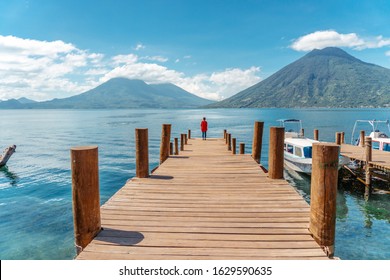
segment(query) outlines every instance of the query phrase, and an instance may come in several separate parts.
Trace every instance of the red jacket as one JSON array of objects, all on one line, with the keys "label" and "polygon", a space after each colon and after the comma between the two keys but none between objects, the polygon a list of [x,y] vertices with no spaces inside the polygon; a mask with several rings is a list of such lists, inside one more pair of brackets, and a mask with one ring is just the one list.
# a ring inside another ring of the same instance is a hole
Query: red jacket
[{"label": "red jacket", "polygon": [[200,125],[201,129],[202,132],[206,132],[208,128],[208,124],[207,121],[203,120]]}]

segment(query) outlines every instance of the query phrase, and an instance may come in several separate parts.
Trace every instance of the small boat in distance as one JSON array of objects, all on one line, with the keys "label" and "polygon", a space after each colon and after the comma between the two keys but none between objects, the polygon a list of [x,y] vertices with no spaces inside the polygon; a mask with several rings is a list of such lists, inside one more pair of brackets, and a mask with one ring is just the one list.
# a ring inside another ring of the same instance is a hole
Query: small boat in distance
[{"label": "small boat in distance", "polygon": [[[304,137],[303,133],[302,124],[301,120],[293,119],[281,119],[277,121],[279,121],[281,126],[285,128],[284,151],[284,165],[288,168],[294,170],[294,171],[311,175],[312,169],[312,143],[318,143],[319,141],[312,139]],[[339,168],[349,162],[349,159],[343,156],[339,156]]]},{"label": "small boat in distance", "polygon": [[15,151],[16,149],[16,145],[11,145],[13,146],[10,146],[4,150],[2,155],[0,157],[0,167],[4,166]]},{"label": "small boat in distance", "polygon": [[[351,139],[351,145],[358,145],[361,143],[360,134],[358,135],[356,134],[363,130],[367,132],[367,126],[369,131],[368,135],[372,140],[372,148],[377,150],[386,151],[390,152],[390,125],[389,120],[377,120],[357,120],[353,128]],[[360,125],[360,129],[358,132],[357,130]]]}]

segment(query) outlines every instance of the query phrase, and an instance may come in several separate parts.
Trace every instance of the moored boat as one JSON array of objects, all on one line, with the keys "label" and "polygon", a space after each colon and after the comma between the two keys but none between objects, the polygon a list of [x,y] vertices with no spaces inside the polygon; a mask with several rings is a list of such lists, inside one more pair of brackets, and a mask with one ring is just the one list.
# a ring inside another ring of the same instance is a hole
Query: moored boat
[{"label": "moored boat", "polygon": [[[313,143],[318,143],[319,141],[312,139],[304,137],[303,133],[302,124],[301,120],[293,119],[284,119],[278,120],[283,128],[285,126],[284,153],[284,163],[285,167],[293,170],[297,172],[304,173],[310,175],[312,171],[312,147]],[[345,157],[340,155],[339,158],[339,168],[349,162],[349,159]]]},{"label": "moored boat", "polygon": [[367,131],[367,127],[369,127],[369,132],[368,136],[372,139],[372,148],[378,150],[390,152],[390,125],[389,120],[356,120],[352,133],[351,140],[351,145],[359,145],[362,143],[362,139],[360,139],[360,136],[354,135],[358,133],[356,129]]}]

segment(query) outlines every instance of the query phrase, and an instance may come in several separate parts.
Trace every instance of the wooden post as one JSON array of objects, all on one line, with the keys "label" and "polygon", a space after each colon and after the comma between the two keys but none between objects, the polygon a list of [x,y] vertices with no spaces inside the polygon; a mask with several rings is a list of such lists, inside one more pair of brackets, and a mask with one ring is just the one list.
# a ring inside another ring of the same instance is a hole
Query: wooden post
[{"label": "wooden post", "polygon": [[174,145],[175,151],[175,155],[179,155],[178,139],[179,138],[174,138]]},{"label": "wooden post", "polygon": [[100,206],[98,161],[98,146],[85,146],[83,147],[75,147],[71,148],[71,159],[72,181],[73,212],[74,228],[75,242],[77,253],[78,254],[88,245],[99,232],[101,229]]},{"label": "wooden post", "polygon": [[138,128],[140,129],[135,129],[136,159],[136,177],[140,178],[144,178],[149,177],[149,163],[148,142],[148,129],[142,129]]},{"label": "wooden post", "polygon": [[181,134],[181,139],[180,143],[181,141],[180,146],[180,151],[184,151],[185,138],[185,134]]},{"label": "wooden post", "polygon": [[227,146],[228,144],[228,134],[230,133],[226,132],[225,143]]},{"label": "wooden post", "polygon": [[224,138],[226,141],[226,135],[227,131],[228,130],[224,129]]},{"label": "wooden post", "polygon": [[345,144],[345,132],[341,132],[341,144]]},{"label": "wooden post", "polygon": [[258,163],[260,163],[261,154],[262,144],[262,140],[263,132],[264,122],[260,122],[258,121],[254,123],[254,130],[252,146],[252,158]]},{"label": "wooden post", "polygon": [[365,131],[363,130],[360,131],[359,145],[360,147],[364,147],[365,145]]},{"label": "wooden post", "polygon": [[231,133],[228,133],[228,151],[231,151],[232,150],[231,141]]},{"label": "wooden post", "polygon": [[186,146],[188,143],[188,138],[187,134],[184,134],[185,144]]},{"label": "wooden post", "polygon": [[173,146],[173,142],[170,142],[170,153],[168,154],[173,155],[173,148],[174,150]]},{"label": "wooden post", "polygon": [[236,154],[236,138],[232,138],[232,154]]},{"label": "wooden post", "polygon": [[169,156],[170,139],[171,133],[171,124],[163,124],[162,127],[161,139],[160,152],[160,164],[162,164]]},{"label": "wooden post", "polygon": [[269,150],[269,169],[268,174],[269,178],[274,179],[283,179],[284,155],[284,127],[270,127]]},{"label": "wooden post", "polygon": [[319,130],[318,129],[314,129],[314,140],[317,140],[318,142],[319,138]]},{"label": "wooden post", "polygon": [[240,149],[239,147],[240,151],[240,154],[245,154],[245,143],[240,143],[239,145]]},{"label": "wooden post", "polygon": [[339,146],[331,143],[313,143],[312,148],[312,165],[311,188],[310,217],[310,222],[309,229],[317,243],[322,247],[329,257],[334,256],[335,233],[336,211],[337,181],[338,183],[338,168]]},{"label": "wooden post", "polygon": [[188,133],[188,139],[191,139],[191,130],[189,128]]},{"label": "wooden post", "polygon": [[369,137],[365,137],[365,194],[364,196],[366,200],[369,198],[371,191],[371,178],[372,180],[371,171],[371,167],[370,163],[372,160],[372,139]]},{"label": "wooden post", "polygon": [[340,132],[336,132],[335,137],[335,142],[337,145],[341,145],[341,133]]}]

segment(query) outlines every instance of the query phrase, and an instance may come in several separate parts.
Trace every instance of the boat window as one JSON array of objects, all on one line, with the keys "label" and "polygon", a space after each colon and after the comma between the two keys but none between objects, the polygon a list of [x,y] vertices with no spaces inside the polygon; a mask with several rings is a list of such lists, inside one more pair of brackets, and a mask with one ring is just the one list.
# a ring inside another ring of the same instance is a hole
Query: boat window
[{"label": "boat window", "polygon": [[383,151],[390,151],[390,144],[388,143],[384,143],[383,146]]},{"label": "boat window", "polygon": [[379,150],[380,144],[378,141],[372,141],[372,149]]},{"label": "boat window", "polygon": [[293,152],[293,146],[289,144],[287,144],[287,152],[292,154]]},{"label": "boat window", "polygon": [[295,147],[295,155],[299,157],[302,157],[302,148],[300,147]]},{"label": "boat window", "polygon": [[304,147],[304,157],[307,158],[312,158],[312,147]]}]

